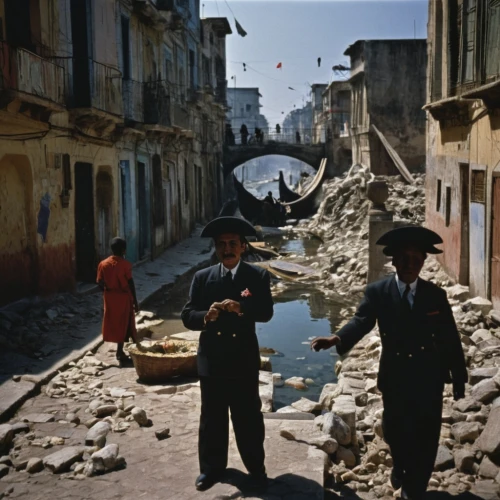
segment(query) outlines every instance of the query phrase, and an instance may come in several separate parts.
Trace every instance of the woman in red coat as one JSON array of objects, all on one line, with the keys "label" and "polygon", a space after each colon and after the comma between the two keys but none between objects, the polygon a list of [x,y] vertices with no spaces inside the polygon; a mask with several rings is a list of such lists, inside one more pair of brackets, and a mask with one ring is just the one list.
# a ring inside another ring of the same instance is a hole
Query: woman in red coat
[{"label": "woman in red coat", "polygon": [[124,257],[126,250],[126,241],[121,238],[114,238],[111,243],[111,248],[113,255],[102,261],[98,266],[97,281],[104,293],[104,313],[102,331],[104,341],[118,343],[116,357],[121,365],[130,363],[130,359],[123,351],[124,342],[130,338],[135,339],[136,335],[136,330],[134,312],[139,312],[139,305],[137,300],[135,287],[132,277],[132,265]]}]

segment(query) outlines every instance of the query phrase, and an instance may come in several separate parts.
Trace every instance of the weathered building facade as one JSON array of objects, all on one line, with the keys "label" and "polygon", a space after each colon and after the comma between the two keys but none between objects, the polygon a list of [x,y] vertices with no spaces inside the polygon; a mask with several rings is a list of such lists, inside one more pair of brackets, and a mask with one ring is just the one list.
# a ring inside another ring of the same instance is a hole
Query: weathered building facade
[{"label": "weathered building facade", "polygon": [[218,19],[199,21],[199,0],[72,0],[64,3],[47,0],[0,0],[2,27],[0,82],[0,270],[3,285],[0,295],[0,304],[25,296],[73,289],[77,281],[94,281],[97,262],[109,254],[109,240],[119,234],[128,240],[127,257],[134,262],[155,257],[165,248],[188,235],[195,222],[213,216],[222,192],[221,161],[225,112],[225,36],[231,32],[226,19]]},{"label": "weathered building facade", "polygon": [[426,216],[427,225],[443,236],[445,252],[440,258],[448,273],[461,283],[470,286],[472,294],[491,298],[496,309],[500,309],[500,3],[496,1],[477,2],[473,0],[435,0],[429,4],[427,109],[428,113],[427,137]]},{"label": "weathered building facade", "polygon": [[351,93],[349,81],[332,81],[322,93],[322,105],[321,112],[314,115],[314,133],[315,143],[324,141],[328,157],[333,166],[335,172],[342,172],[347,170],[352,164],[352,154],[351,139],[349,133],[351,105]]},{"label": "weathered building facade", "polygon": [[397,169],[381,138],[381,134],[396,152],[410,171],[423,171],[425,166],[425,113],[421,110],[425,102],[426,78],[426,41],[418,39],[406,40],[359,40],[349,47],[344,54],[350,57],[351,76],[349,82],[351,86],[352,106],[350,130],[352,141],[353,162],[367,165],[374,174],[398,174]]},{"label": "weathered building facade", "polygon": [[328,86],[327,84],[311,84],[311,96],[312,118],[312,128],[311,135],[312,143],[317,144],[326,142],[327,134],[327,127],[325,126],[326,122],[324,118],[324,111],[323,94]]},{"label": "weathered building facade", "polygon": [[298,131],[301,137],[301,141],[305,142],[306,135],[311,137],[313,125],[312,121],[313,117],[312,102],[308,101],[302,108],[298,108],[293,110],[286,115],[283,122],[283,129],[287,134],[294,135]]}]

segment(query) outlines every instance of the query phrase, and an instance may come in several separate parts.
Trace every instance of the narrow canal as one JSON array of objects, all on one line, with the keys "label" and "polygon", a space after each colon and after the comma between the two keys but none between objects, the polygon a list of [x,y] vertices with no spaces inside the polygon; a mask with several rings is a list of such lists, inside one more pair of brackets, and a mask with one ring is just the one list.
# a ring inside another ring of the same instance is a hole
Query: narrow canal
[{"label": "narrow canal", "polygon": [[[313,337],[328,335],[336,330],[340,320],[339,311],[347,303],[340,297],[327,297],[313,286],[305,284],[290,283],[287,287],[275,297],[275,311],[273,319],[268,323],[257,323],[257,333],[260,347],[274,349],[279,354],[270,356],[274,373],[281,373],[285,380],[290,377],[297,376],[307,379],[308,391],[299,391],[287,386],[275,387],[274,404],[275,410],[288,405],[302,397],[317,401],[325,383],[336,381],[334,366],[338,358],[334,350],[317,353],[310,351],[309,342]],[[179,316],[183,306],[186,301],[193,272],[180,278],[172,288],[150,306],[165,321],[160,325],[152,328],[152,338],[156,339],[186,331]],[[317,239],[306,237],[294,237],[290,234],[281,236],[274,235],[264,238],[268,243],[282,252],[288,252],[297,255],[314,255],[320,243]]]}]

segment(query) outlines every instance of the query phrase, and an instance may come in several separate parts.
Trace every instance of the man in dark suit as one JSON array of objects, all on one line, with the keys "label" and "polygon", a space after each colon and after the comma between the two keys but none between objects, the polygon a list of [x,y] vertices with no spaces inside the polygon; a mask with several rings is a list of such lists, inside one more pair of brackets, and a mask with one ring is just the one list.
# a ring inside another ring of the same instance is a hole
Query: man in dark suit
[{"label": "man in dark suit", "polygon": [[384,407],[383,424],[384,438],[390,447],[394,465],[390,480],[395,488],[402,488],[402,498],[416,500],[422,498],[432,473],[438,447],[441,426],[442,396],[445,383],[453,383],[454,400],[464,397],[467,372],[461,343],[452,312],[444,291],[435,285],[418,277],[428,253],[442,253],[434,245],[443,242],[439,235],[427,229],[419,227],[403,227],[391,231],[380,238],[377,244],[384,245],[384,253],[392,258],[392,263],[396,268],[396,274],[368,285],[364,297],[354,317],[334,336],[314,339],[310,346],[316,351],[336,346],[339,354],[345,354],[378,323],[382,344],[382,349],[378,377],[378,387],[382,394]]},{"label": "man in dark suit", "polygon": [[255,229],[244,220],[236,217],[221,217],[210,222],[204,229],[201,236],[214,238],[216,253],[221,263],[196,273],[192,282],[189,299],[182,312],[182,319],[185,326],[192,330],[201,330],[198,353],[198,369],[200,381],[202,403],[199,436],[199,450],[200,474],[195,483],[197,490],[206,490],[219,480],[227,466],[229,425],[228,410],[230,409],[237,445],[244,464],[250,474],[253,484],[262,489],[268,484],[264,463],[264,427],[259,390],[260,353],[255,328],[255,322],[268,322],[273,316],[273,301],[270,289],[270,277],[267,271],[241,261],[241,255],[246,249],[245,236],[256,235]]}]

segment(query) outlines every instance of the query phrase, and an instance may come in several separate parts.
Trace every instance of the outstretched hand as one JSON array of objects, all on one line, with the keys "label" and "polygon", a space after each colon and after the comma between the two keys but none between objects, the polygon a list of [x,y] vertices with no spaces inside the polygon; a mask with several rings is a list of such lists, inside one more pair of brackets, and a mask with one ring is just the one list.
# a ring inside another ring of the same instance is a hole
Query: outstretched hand
[{"label": "outstretched hand", "polygon": [[340,343],[340,339],[337,335],[333,335],[329,337],[318,337],[312,340],[310,345],[312,350],[318,352],[321,350],[325,350],[330,348]]}]

